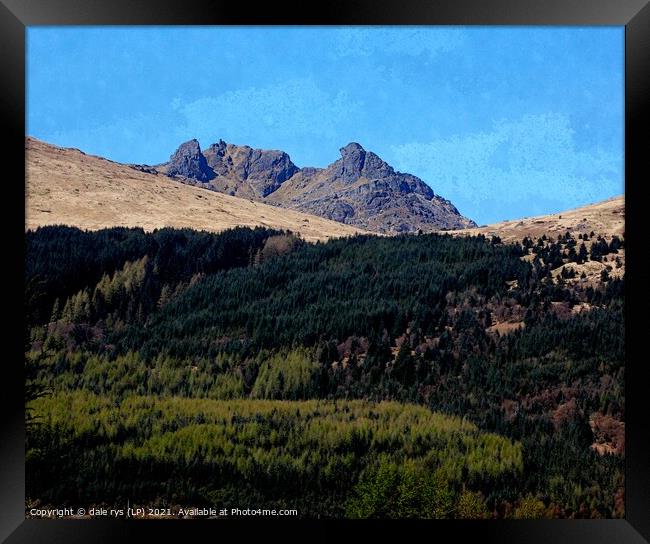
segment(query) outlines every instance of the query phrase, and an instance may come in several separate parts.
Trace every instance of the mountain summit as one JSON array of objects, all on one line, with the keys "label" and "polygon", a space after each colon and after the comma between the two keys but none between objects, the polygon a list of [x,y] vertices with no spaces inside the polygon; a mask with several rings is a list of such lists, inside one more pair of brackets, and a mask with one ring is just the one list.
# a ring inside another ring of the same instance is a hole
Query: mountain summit
[{"label": "mountain summit", "polygon": [[216,176],[207,163],[205,156],[202,154],[199,143],[195,138],[182,144],[170,158],[168,165],[167,172],[168,176],[181,176],[196,179],[200,181],[208,181]]},{"label": "mountain summit", "polygon": [[285,208],[295,209],[372,231],[390,234],[476,227],[473,221],[462,216],[451,202],[435,194],[431,188],[419,178],[410,174],[397,172],[376,154],[363,148],[359,143],[351,142],[340,149],[341,158],[325,168],[298,168],[291,160],[288,154],[282,151],[254,149],[248,146],[230,144],[220,140],[202,152],[196,139],[182,144],[170,158],[169,162],[156,166],[160,171],[187,183],[235,196],[245,197]]}]

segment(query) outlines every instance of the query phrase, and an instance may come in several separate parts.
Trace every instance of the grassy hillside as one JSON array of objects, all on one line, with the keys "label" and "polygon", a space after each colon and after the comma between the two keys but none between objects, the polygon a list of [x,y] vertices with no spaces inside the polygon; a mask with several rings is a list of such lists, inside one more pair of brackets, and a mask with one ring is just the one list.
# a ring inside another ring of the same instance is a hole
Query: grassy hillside
[{"label": "grassy hillside", "polygon": [[293,210],[287,210],[175,182],[164,175],[145,173],[125,165],[87,154],[75,149],[60,148],[31,138],[26,138],[26,229],[33,229],[41,226],[62,224],[92,230],[118,226],[143,228],[147,231],[164,227],[187,228],[217,232],[238,226],[251,227],[259,226],[299,233],[304,239],[312,241],[352,235],[362,232],[360,229]]},{"label": "grassy hillside", "polygon": [[622,237],[624,233],[624,196],[619,196],[603,201],[553,214],[515,219],[475,228],[453,231],[453,234],[464,235],[472,235],[483,234],[490,237],[495,235],[508,242],[519,241],[526,237],[536,239],[544,235],[553,239],[568,232],[575,236],[592,233],[609,238],[616,236]]}]

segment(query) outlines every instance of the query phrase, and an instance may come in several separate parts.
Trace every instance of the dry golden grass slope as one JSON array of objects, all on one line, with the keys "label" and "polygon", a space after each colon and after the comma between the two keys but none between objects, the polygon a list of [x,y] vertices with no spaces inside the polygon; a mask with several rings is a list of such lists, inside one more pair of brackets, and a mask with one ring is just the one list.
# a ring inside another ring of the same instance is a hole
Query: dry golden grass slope
[{"label": "dry golden grass slope", "polygon": [[[448,232],[457,235],[472,235],[483,234],[487,236],[497,235],[505,242],[521,241],[527,236],[535,241],[543,235],[554,239],[568,231],[575,239],[579,235],[595,233],[591,240],[584,242],[588,250],[599,235],[609,241],[613,236],[624,237],[625,228],[624,221],[624,196],[618,196],[607,200],[559,213],[516,220],[506,221],[482,227],[452,231]],[[606,255],[602,261],[590,260],[581,264],[566,263],[552,271],[552,276],[557,280],[564,268],[573,269],[577,277],[568,283],[576,283],[599,284],[603,270],[607,270],[610,277],[617,278],[623,277],[625,272],[625,249],[620,249],[618,253]],[[533,255],[529,254],[523,259],[532,260]]]},{"label": "dry golden grass slope", "polygon": [[451,234],[462,234],[475,235],[481,233],[487,236],[497,235],[505,242],[520,241],[527,236],[535,240],[543,235],[556,239],[559,234],[570,232],[575,238],[580,234],[588,234],[593,231],[596,236],[600,235],[609,239],[614,235],[621,237],[624,235],[624,196],[620,195],[607,200],[559,213],[502,222],[482,227],[450,231]]},{"label": "dry golden grass slope", "polygon": [[141,227],[148,231],[164,227],[189,228],[217,232],[238,226],[260,226],[279,229],[287,229],[299,234],[307,241],[313,241],[353,235],[364,231],[344,224],[292,210],[284,209],[175,182],[166,176],[141,172],[128,166],[99,157],[88,155],[76,149],[62,148],[28,137],[26,141],[26,230],[47,225],[64,224],[92,230],[115,226]]}]

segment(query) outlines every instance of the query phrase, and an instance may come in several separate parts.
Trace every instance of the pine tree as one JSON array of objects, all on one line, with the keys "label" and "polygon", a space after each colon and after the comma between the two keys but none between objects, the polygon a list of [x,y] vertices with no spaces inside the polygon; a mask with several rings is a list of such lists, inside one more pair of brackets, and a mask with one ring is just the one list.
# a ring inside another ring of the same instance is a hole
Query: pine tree
[{"label": "pine tree", "polygon": [[54,302],[51,315],[50,322],[54,322],[58,321],[61,317],[60,301],[58,297],[57,297]]}]

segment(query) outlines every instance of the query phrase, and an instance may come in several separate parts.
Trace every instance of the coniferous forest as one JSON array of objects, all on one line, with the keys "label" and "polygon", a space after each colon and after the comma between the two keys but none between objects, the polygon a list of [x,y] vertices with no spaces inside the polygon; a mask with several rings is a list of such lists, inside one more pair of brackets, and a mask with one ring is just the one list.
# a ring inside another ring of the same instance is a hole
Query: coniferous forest
[{"label": "coniferous forest", "polygon": [[[623,238],[570,234],[504,243],[497,237],[457,237],[447,234],[354,237],[310,244],[288,232],[240,228],[217,234],[188,230],[115,228],[92,232],[56,225],[26,232],[25,293],[26,312],[25,346],[27,421],[27,507],[143,504],[159,508],[217,506],[297,509],[299,516],[333,518],[607,518],[624,516],[624,280],[619,271]],[[592,261],[605,265],[597,279],[578,274],[569,265]]]}]

